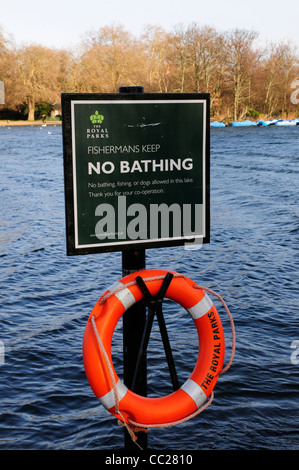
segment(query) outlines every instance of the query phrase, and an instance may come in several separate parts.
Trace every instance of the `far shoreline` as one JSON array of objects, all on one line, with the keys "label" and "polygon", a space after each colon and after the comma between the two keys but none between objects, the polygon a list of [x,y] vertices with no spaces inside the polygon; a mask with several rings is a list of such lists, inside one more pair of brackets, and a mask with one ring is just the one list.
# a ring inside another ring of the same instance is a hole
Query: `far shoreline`
[{"label": "far shoreline", "polygon": [[[30,121],[26,120],[5,120],[1,119],[0,122],[0,127],[24,126],[44,126],[42,127],[51,126],[62,125],[62,120],[51,120],[44,122],[41,120]],[[231,119],[218,117],[218,121],[216,117],[210,117],[210,124],[214,121],[217,122],[224,123],[228,126],[232,123]],[[294,114],[291,116],[286,117],[284,114],[280,117],[274,118],[280,120],[292,120],[298,118],[298,116]],[[259,121],[265,120],[269,120],[273,119],[273,118],[263,114],[260,114],[256,120]],[[248,120],[256,121],[252,118]],[[243,122],[241,120],[237,122]]]},{"label": "far shoreline", "polygon": [[41,120],[31,121],[19,120],[15,121],[5,120],[0,120],[0,126],[8,127],[13,126],[45,126],[45,127],[49,125],[51,126],[56,125],[61,125],[63,121],[48,121],[44,122]]}]

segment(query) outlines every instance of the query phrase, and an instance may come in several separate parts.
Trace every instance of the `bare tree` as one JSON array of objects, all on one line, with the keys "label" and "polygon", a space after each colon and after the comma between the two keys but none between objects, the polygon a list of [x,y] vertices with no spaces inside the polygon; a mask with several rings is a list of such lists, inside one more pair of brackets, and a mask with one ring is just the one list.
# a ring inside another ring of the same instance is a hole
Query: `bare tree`
[{"label": "bare tree", "polygon": [[85,49],[81,58],[81,73],[85,79],[85,86],[88,91],[117,92],[119,87],[124,84],[127,85],[136,84],[136,77],[141,66],[141,52],[139,43],[135,40],[131,34],[124,30],[121,25],[116,27],[103,27],[98,31],[88,33],[84,43]]},{"label": "bare tree", "polygon": [[188,34],[186,29],[181,23],[175,27],[174,32],[169,34],[168,39],[169,60],[173,63],[176,69],[175,78],[176,76],[176,83],[175,88],[173,91],[182,93],[186,91],[186,77],[189,61],[189,53]]},{"label": "bare tree", "polygon": [[296,55],[295,50],[290,44],[280,43],[270,43],[263,52],[263,58],[261,66],[261,75],[262,87],[261,92],[262,98],[261,107],[264,113],[270,117],[278,113],[287,112],[291,85],[292,81],[295,77],[295,69]]},{"label": "bare tree", "polygon": [[15,52],[15,61],[16,67],[14,71],[14,100],[17,102],[22,102],[28,106],[28,120],[33,122],[34,118],[35,106],[38,101],[43,101],[52,102],[59,99],[59,92],[57,80],[58,72],[58,68],[57,53],[51,49],[36,45],[22,47]]},{"label": "bare tree", "polygon": [[143,66],[145,73],[145,83],[149,91],[158,92],[166,92],[170,91],[172,72],[172,65],[168,58],[169,53],[168,48],[169,40],[168,35],[162,28],[149,25],[145,27],[145,31],[141,37],[145,58]]},{"label": "bare tree", "polygon": [[210,92],[210,88],[212,77],[216,64],[220,57],[220,52],[218,45],[218,35],[215,30],[216,29],[207,26],[202,27],[194,23],[187,29],[187,37],[189,54],[188,55],[191,68],[193,72],[194,80],[194,91],[198,92],[203,91]]},{"label": "bare tree", "polygon": [[253,74],[257,61],[257,52],[252,49],[253,42],[257,37],[257,32],[252,31],[236,29],[227,33],[226,32],[225,45],[225,55],[227,74],[227,79],[232,86],[233,94],[233,118],[235,121],[246,113],[247,108],[246,99],[248,99],[249,84]]},{"label": "bare tree", "polygon": [[13,72],[15,68],[15,60],[13,50],[14,44],[13,39],[4,32],[2,28],[0,28],[0,79],[3,84],[5,91],[4,95],[5,107],[12,107],[14,103],[13,103],[11,90],[13,85]]}]

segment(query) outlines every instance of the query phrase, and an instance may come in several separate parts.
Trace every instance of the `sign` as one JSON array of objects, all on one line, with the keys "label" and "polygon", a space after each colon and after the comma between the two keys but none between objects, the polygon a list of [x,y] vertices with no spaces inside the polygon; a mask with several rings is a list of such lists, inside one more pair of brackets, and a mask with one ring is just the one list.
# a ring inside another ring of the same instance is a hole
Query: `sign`
[{"label": "sign", "polygon": [[120,94],[62,94],[63,133],[64,155],[67,242],[68,255],[158,247],[209,242],[209,94]]}]

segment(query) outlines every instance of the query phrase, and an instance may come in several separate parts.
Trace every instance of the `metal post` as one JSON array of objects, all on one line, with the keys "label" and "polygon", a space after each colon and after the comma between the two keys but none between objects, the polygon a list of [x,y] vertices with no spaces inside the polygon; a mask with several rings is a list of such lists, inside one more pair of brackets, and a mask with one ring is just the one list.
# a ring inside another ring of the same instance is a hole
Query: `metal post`
[{"label": "metal post", "polygon": [[[123,316],[123,356],[124,382],[127,387],[131,388],[134,377],[135,368],[146,322],[146,306],[139,304],[134,304]],[[122,276],[144,269],[145,269],[146,261],[145,250],[122,250]],[[134,392],[143,396],[147,396],[147,381],[146,356],[145,354],[140,365],[138,377],[136,377]],[[143,93],[143,87],[139,86],[133,86],[131,87],[119,87],[119,93]],[[145,450],[147,447],[147,434],[140,431],[137,435],[137,444]],[[125,449],[136,449],[136,445],[133,441],[125,428]]]}]

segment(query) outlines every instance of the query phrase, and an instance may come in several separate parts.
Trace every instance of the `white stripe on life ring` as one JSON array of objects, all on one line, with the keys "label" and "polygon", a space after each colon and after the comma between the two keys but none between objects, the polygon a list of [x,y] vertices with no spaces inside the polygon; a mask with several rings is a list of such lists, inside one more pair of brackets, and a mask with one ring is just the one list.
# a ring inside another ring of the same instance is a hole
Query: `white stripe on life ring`
[{"label": "white stripe on life ring", "polygon": [[[99,399],[102,404],[106,409],[110,409],[114,406],[116,405],[114,391],[113,387],[108,393],[101,397],[99,397]],[[118,397],[119,401],[124,397],[128,390],[121,380],[117,380],[119,381],[116,384],[117,391],[118,393]]]},{"label": "white stripe on life ring", "polygon": [[114,292],[112,291],[122,288],[119,291],[114,293],[114,294],[120,301],[123,305],[125,309],[126,310],[136,303],[135,297],[134,296],[128,288],[124,287],[124,285],[120,282],[116,282],[109,290],[110,292]]},{"label": "white stripe on life ring", "polygon": [[203,316],[207,313],[209,312],[213,305],[213,303],[209,296],[205,293],[204,297],[195,305],[191,308],[187,309],[193,319],[194,320],[195,320]]},{"label": "white stripe on life ring", "polygon": [[205,402],[207,398],[204,392],[200,386],[194,381],[192,379],[188,379],[180,388],[186,392],[194,401],[196,403],[197,409]]}]

